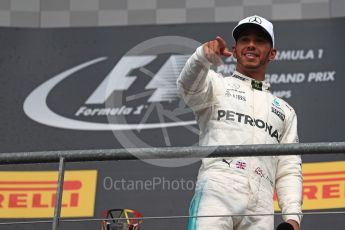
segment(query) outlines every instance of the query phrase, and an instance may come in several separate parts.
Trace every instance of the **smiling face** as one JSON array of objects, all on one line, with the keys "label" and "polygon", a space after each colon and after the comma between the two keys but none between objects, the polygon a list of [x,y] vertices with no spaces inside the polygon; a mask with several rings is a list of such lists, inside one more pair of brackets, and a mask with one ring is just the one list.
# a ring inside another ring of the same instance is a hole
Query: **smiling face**
[{"label": "smiling face", "polygon": [[233,48],[233,56],[237,59],[237,63],[236,70],[241,73],[256,79],[259,80],[264,80],[264,76],[267,68],[268,63],[273,60],[276,54],[276,49],[273,48],[271,41],[268,35],[257,26],[249,26],[244,29],[239,35],[236,42],[235,46]]}]

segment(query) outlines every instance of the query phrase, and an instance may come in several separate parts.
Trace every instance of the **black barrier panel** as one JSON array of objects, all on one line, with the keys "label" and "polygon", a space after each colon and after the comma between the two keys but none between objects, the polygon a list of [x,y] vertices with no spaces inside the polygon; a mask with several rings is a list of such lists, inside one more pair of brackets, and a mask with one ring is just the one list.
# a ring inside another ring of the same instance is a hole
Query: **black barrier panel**
[{"label": "black barrier panel", "polygon": [[[174,83],[184,63],[198,45],[219,35],[224,37],[230,46],[233,42],[231,34],[234,23],[219,23],[215,24],[200,24],[95,28],[31,29],[0,28],[1,51],[0,56],[1,69],[0,100],[1,112],[0,127],[2,131],[0,152],[96,149],[131,147],[182,146],[196,145],[198,131],[194,121],[195,117],[179,98]],[[272,92],[288,101],[295,109],[298,116],[300,140],[306,142],[343,141],[343,98],[344,74],[342,53],[345,49],[343,41],[345,18],[328,20],[280,21],[275,23],[276,47],[279,51],[276,61],[271,64],[267,77],[272,86]],[[133,208],[147,216],[187,215],[189,203],[192,196],[199,163],[195,160],[187,161],[153,161],[86,163],[71,163],[66,165],[67,170],[86,169],[97,170],[97,186],[94,201],[91,197],[89,203],[95,203],[93,215],[84,217],[100,217],[103,210],[113,208]],[[343,229],[340,215],[321,217],[305,217],[303,226],[309,229],[322,229],[332,224],[332,229]],[[185,229],[187,221],[183,219],[162,221],[154,220],[144,222],[142,229]],[[343,189],[344,183],[338,180],[339,187],[329,187],[329,183],[315,185],[322,193],[308,193],[310,198],[321,196],[333,203],[332,196],[338,196]],[[35,198],[35,206],[49,205],[42,194],[40,201],[32,192],[22,196],[11,193],[17,200],[11,207],[32,204]],[[61,223],[61,229],[100,228],[100,222],[87,223]],[[313,162],[343,160],[338,155],[304,157],[304,162]],[[224,64],[216,70],[227,75],[234,71],[235,59],[224,59]],[[19,170],[38,170],[36,165],[20,166],[1,166],[2,171]],[[9,194],[2,192],[3,206],[9,208]],[[71,207],[81,201],[75,195],[65,204]],[[50,165],[40,165],[40,170],[52,170],[58,167]],[[47,229],[46,225],[31,227],[26,225],[24,229]],[[1,229],[19,229],[7,226]]]}]

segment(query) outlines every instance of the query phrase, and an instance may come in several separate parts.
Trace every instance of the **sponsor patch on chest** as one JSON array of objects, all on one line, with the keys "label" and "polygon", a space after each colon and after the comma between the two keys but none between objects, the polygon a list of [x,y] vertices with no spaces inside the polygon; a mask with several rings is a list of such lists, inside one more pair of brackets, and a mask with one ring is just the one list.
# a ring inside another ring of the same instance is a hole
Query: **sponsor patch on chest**
[{"label": "sponsor patch on chest", "polygon": [[241,94],[235,93],[237,92],[231,89],[227,89],[225,93],[226,98],[227,97],[231,97],[240,101],[246,101],[246,97],[243,95],[239,95]]},{"label": "sponsor patch on chest", "polygon": [[278,129],[275,128],[270,124],[260,119],[254,118],[246,114],[244,114],[229,110],[223,110],[219,109],[217,112],[217,121],[223,121],[223,120],[241,123],[242,124],[264,130],[268,135],[275,139],[279,143],[281,139],[281,135],[278,130]]}]

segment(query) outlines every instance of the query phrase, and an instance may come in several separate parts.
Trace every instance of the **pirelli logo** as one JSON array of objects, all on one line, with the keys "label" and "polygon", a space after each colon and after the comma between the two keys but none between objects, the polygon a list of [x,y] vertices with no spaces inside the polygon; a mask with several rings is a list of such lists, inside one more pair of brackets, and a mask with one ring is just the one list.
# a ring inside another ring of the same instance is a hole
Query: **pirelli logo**
[{"label": "pirelli logo", "polygon": [[[53,217],[54,213],[58,173],[59,172],[47,171],[26,172],[22,171],[2,171],[0,174],[0,218],[48,218]],[[94,215],[94,210],[96,190],[97,170],[83,170],[81,171],[66,171],[64,179],[61,216],[64,217],[90,217]]]},{"label": "pirelli logo", "polygon": [[[336,162],[316,163],[303,163],[303,175],[304,179],[303,184],[303,210],[326,209],[345,208],[345,161],[340,161]],[[278,211],[279,210],[278,205],[276,200],[275,202],[275,210]]]}]

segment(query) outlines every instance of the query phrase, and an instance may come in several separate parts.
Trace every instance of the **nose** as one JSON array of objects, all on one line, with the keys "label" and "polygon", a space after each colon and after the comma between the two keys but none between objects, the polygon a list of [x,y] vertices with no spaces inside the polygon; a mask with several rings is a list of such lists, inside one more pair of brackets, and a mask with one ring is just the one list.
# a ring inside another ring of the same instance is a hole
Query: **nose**
[{"label": "nose", "polygon": [[248,49],[250,50],[254,50],[255,48],[255,40],[253,39],[249,39],[247,46]]}]

